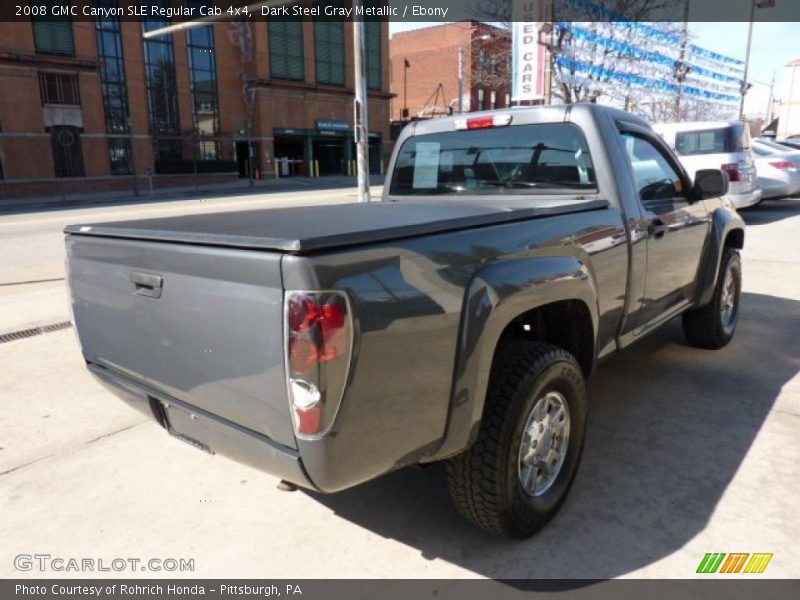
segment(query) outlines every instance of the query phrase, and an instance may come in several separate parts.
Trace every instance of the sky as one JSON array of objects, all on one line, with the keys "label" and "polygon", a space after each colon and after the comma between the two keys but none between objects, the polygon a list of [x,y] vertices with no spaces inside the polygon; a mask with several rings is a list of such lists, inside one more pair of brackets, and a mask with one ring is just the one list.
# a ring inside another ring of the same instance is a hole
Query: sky
[{"label": "sky", "polygon": [[[754,85],[746,97],[745,112],[748,116],[757,116],[766,114],[770,92],[770,83],[775,75],[775,97],[780,98],[783,92],[783,79],[784,67],[789,61],[800,58],[800,23],[796,22],[754,22],[749,81]],[[744,60],[746,52],[747,33],[749,24],[741,22],[725,23],[698,23],[690,23],[690,35],[694,44],[716,52]],[[390,22],[390,33],[431,26],[439,23],[428,23]]]},{"label": "sky", "polygon": [[[783,23],[757,22],[753,26],[753,33],[750,64],[750,73],[748,79],[753,85],[746,98],[745,113],[749,115],[762,114],[766,112],[769,99],[769,87],[774,74],[775,78],[775,97],[780,98],[783,93],[783,83],[784,67],[790,60],[800,59],[800,23],[794,22]],[[745,59],[748,23],[692,23],[689,31],[694,36],[694,43],[714,51],[740,59]]]}]

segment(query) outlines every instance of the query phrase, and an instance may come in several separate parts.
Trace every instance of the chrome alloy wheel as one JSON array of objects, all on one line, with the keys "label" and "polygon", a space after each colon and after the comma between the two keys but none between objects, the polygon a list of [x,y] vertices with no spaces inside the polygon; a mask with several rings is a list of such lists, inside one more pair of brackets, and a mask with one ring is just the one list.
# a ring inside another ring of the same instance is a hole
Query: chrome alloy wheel
[{"label": "chrome alloy wheel", "polygon": [[570,425],[569,409],[565,397],[559,392],[552,391],[547,393],[535,403],[529,415],[522,433],[522,440],[519,451],[518,464],[518,479],[526,494],[533,497],[540,496],[550,489],[557,477],[565,460],[569,441]]},{"label": "chrome alloy wheel", "polygon": [[725,273],[721,295],[720,304],[721,321],[723,329],[726,333],[730,333],[734,328],[736,321],[738,308],[736,304],[737,284],[731,265],[729,264]]}]

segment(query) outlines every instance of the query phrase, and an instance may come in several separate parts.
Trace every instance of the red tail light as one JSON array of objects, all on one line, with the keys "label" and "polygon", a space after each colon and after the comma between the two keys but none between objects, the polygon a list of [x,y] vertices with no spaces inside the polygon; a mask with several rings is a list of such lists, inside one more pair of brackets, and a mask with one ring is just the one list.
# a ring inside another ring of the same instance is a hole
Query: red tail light
[{"label": "red tail light", "polygon": [[286,292],[285,305],[287,339],[286,343],[288,387],[296,436],[313,438],[323,435],[331,426],[339,407],[348,369],[352,342],[352,324],[347,297],[342,292]]},{"label": "red tail light", "polygon": [[468,129],[468,130],[506,126],[510,124],[512,120],[512,114],[498,114],[490,116],[482,116],[456,119],[454,122],[455,129],[459,130]]},{"label": "red tail light", "polygon": [[310,295],[296,294],[288,299],[288,323],[290,334],[289,353],[292,370],[303,373],[307,373],[320,362],[327,362],[343,355],[347,345],[345,321],[346,312],[343,304],[335,303],[320,303],[318,299]]},{"label": "red tail light", "polygon": [[777,162],[770,162],[769,164],[775,168],[782,170],[795,170],[795,164],[789,161],[779,161]]},{"label": "red tail light", "polygon": [[725,164],[721,165],[721,170],[727,173],[730,182],[741,182],[741,176],[738,164],[732,163],[734,164]]}]

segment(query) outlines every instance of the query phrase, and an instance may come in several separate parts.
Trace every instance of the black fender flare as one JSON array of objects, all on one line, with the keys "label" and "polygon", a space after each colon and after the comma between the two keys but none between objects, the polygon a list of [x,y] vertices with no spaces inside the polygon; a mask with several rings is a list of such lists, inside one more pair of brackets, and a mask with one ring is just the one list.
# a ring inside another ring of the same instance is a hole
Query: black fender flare
[{"label": "black fender flare", "polygon": [[745,225],[744,220],[736,212],[725,207],[715,209],[711,216],[711,230],[708,237],[708,241],[698,274],[698,281],[695,306],[699,307],[707,304],[711,301],[717,281],[720,265],[728,236],[735,231],[741,231],[741,241],[735,246],[741,248],[743,244]]}]

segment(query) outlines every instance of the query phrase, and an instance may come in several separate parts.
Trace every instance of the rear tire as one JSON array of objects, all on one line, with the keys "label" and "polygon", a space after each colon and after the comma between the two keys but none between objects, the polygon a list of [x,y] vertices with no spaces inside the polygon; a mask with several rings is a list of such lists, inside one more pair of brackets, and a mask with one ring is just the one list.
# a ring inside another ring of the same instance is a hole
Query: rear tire
[{"label": "rear tire", "polygon": [[491,532],[517,538],[528,538],[549,522],[561,507],[574,480],[584,443],[587,412],[587,398],[583,374],[574,357],[558,347],[538,342],[515,342],[504,349],[493,367],[484,413],[477,440],[471,448],[447,461],[448,488],[456,508],[474,524]]},{"label": "rear tire", "polygon": [[741,260],[738,250],[726,245],[712,299],[706,306],[685,312],[682,317],[684,333],[689,343],[693,346],[705,349],[719,349],[727,345],[733,337],[737,325],[742,284]]}]

